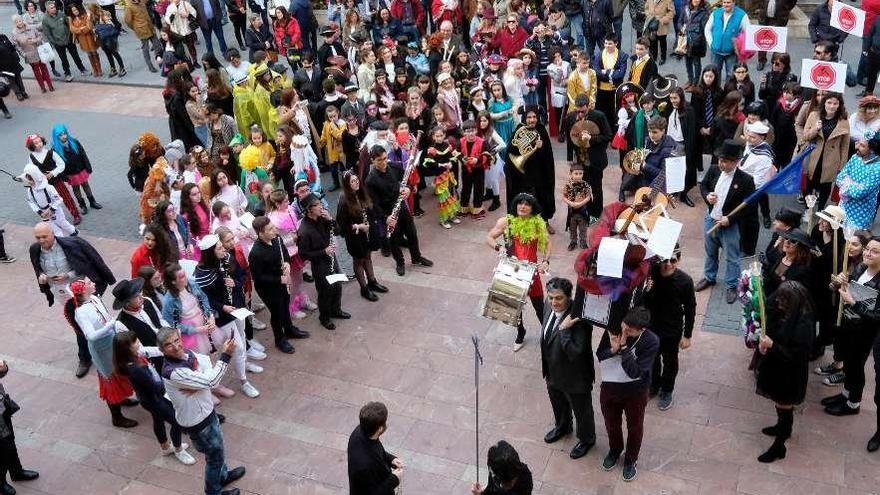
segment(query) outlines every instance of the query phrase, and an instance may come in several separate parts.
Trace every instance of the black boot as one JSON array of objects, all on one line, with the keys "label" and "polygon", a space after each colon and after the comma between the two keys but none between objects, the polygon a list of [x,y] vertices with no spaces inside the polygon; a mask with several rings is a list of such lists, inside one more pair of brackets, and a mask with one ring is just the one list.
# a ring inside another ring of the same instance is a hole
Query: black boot
[{"label": "black boot", "polygon": [[102,209],[103,207],[102,205],[97,202],[93,196],[89,196],[88,199],[90,205],[93,209],[98,210]]},{"label": "black boot", "polygon": [[120,403],[115,405],[108,405],[111,412],[112,424],[117,427],[124,428],[130,428],[134,427],[138,425],[138,421],[125,417],[122,413]]},{"label": "black boot", "polygon": [[361,296],[369,301],[374,302],[378,301],[378,296],[374,293],[372,291],[368,286],[363,286],[365,287],[361,287],[360,292]]},{"label": "black boot", "polygon": [[77,199],[78,204],[80,208],[82,214],[84,215],[88,213],[88,207],[84,199]]},{"label": "black boot", "polygon": [[793,421],[793,409],[783,409],[776,407],[778,419],[777,425],[769,428],[775,428],[775,440],[769,449],[757,458],[758,461],[764,463],[771,463],[777,460],[785,458],[786,452],[785,441],[791,436]]},{"label": "black boot", "polygon": [[494,196],[494,192],[491,188],[487,188],[483,197],[484,198],[483,202],[492,200]]},{"label": "black boot", "polygon": [[375,280],[369,280],[367,286],[368,288],[374,292],[382,293],[386,293],[389,291],[387,287],[379,283]]},{"label": "black boot", "polygon": [[492,198],[492,202],[488,209],[491,212],[496,210],[501,207],[500,199],[500,195],[494,195]]}]

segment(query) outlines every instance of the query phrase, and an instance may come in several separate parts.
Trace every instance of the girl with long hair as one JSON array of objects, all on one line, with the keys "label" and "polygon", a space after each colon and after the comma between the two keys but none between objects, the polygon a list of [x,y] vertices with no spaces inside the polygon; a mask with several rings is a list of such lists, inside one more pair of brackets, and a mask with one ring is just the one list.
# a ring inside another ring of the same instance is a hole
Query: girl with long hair
[{"label": "girl with long hair", "polygon": [[186,219],[193,241],[193,245],[197,245],[201,239],[210,233],[211,229],[211,210],[207,203],[203,198],[200,188],[197,184],[189,183],[183,186],[181,193],[181,201],[180,212],[184,219]]},{"label": "girl with long hair", "polygon": [[512,136],[516,124],[514,118],[516,111],[513,100],[508,96],[504,84],[497,80],[492,82],[490,86],[491,92],[491,96],[488,107],[489,112],[493,122],[494,129],[506,144],[508,144]]},{"label": "girl with long hair", "polygon": [[178,260],[177,253],[173,251],[169,245],[168,239],[164,230],[159,225],[153,224],[145,225],[142,236],[143,242],[138,246],[132,254],[130,260],[131,274],[132,278],[136,277],[141,267],[146,266],[154,267],[155,269],[162,270],[166,263]]},{"label": "girl with long hair", "polygon": [[387,288],[377,282],[373,269],[371,254],[374,246],[378,247],[381,239],[371,239],[371,235],[378,236],[378,230],[371,231],[371,227],[377,220],[379,215],[368,194],[365,187],[361,187],[360,181],[356,173],[348,171],[343,174],[342,181],[342,190],[337,209],[337,219],[339,230],[345,241],[346,247],[353,260],[354,273],[360,287],[360,295],[370,301],[377,301],[376,292],[383,293],[389,292]]},{"label": "girl with long hair", "polygon": [[733,73],[724,86],[724,92],[728,93],[732,91],[736,91],[740,92],[744,100],[744,107],[755,101],[755,86],[750,78],[748,65],[744,62],[739,62],[734,66]]},{"label": "girl with long hair", "polygon": [[807,193],[818,192],[818,197],[815,207],[822,210],[830,196],[832,185],[838,173],[846,162],[848,157],[850,136],[848,117],[842,96],[838,93],[828,93],[822,98],[819,109],[811,113],[806,121],[804,129],[804,141],[813,143],[816,147],[810,155],[804,173],[807,177]]},{"label": "girl with long hair", "polygon": [[296,319],[303,319],[307,316],[304,310],[316,310],[318,305],[311,301],[302,286],[303,279],[302,274],[305,263],[298,254],[297,235],[301,219],[297,217],[286,192],[282,190],[274,190],[269,194],[266,215],[277,228],[279,236],[290,254],[290,273],[288,279],[288,290],[290,297],[289,309],[291,316]]},{"label": "girl with long hair", "polygon": [[97,211],[104,207],[95,200],[89,182],[90,175],[92,171],[92,165],[81,142],[72,136],[65,124],[56,124],[53,128],[53,149],[65,162],[64,180],[70,185],[76,198],[82,214],[86,214],[89,210],[83,195],[84,191],[90,206]]},{"label": "girl with long hair", "polygon": [[712,130],[715,122],[715,116],[724,94],[722,90],[719,69],[713,64],[709,64],[703,67],[698,83],[692,88],[691,104],[697,119],[702,147],[702,154],[711,154],[714,150]]},{"label": "girl with long hair", "polygon": [[501,206],[500,197],[501,182],[504,174],[504,164],[507,156],[506,152],[507,144],[495,129],[489,111],[485,110],[479,112],[476,119],[477,135],[483,139],[487,149],[493,149],[496,157],[493,161],[491,168],[487,171],[485,185],[486,189],[484,198],[492,201],[487,210],[491,212],[496,210]]},{"label": "girl with long hair", "polygon": [[161,299],[165,292],[162,277],[164,273],[164,264],[161,268],[148,265],[143,265],[137,271],[136,276],[144,281],[142,290],[143,296],[149,298],[161,312],[162,307]]},{"label": "girl with long hair", "polygon": [[67,18],[69,29],[75,43],[79,45],[80,49],[86,53],[89,59],[92,69],[92,75],[97,78],[102,77],[102,69],[98,49],[99,48],[96,35],[94,29],[94,24],[95,20],[90,13],[83,10],[83,4],[70,3],[67,7]]},{"label": "girl with long hair", "polygon": [[169,200],[162,200],[158,204],[155,210],[151,223],[161,228],[166,235],[172,250],[176,250],[179,259],[193,259],[193,255],[195,243],[192,241],[189,227],[183,216],[179,214],[176,207]]},{"label": "girl with long hair", "polygon": [[212,174],[210,183],[211,195],[210,202],[214,203],[221,201],[233,208],[235,214],[239,216],[246,212],[248,201],[242,190],[238,187],[231,183],[229,175],[225,170],[217,168]]}]

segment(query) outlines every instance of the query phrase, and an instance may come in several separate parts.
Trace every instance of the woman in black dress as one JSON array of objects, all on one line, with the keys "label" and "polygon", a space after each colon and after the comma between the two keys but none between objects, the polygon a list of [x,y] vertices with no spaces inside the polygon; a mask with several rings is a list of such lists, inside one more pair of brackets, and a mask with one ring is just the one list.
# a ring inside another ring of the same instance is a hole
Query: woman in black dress
[{"label": "woman in black dress", "polygon": [[815,280],[811,250],[813,244],[805,232],[797,228],[779,233],[779,246],[782,256],[772,258],[770,262],[764,265],[763,274],[764,292],[769,299],[784,281],[796,281],[811,289]]},{"label": "woman in black dress", "polygon": [[776,425],[761,429],[763,434],[776,437],[771,447],[757,458],[759,462],[768,463],[784,458],[786,454],[785,441],[791,436],[793,421],[793,408],[804,401],[809,373],[809,357],[814,338],[815,320],[811,299],[807,289],[799,282],[787,280],[768,298],[766,334],[760,337],[758,349],[761,356],[757,371],[756,393],[774,401],[778,420]]},{"label": "woman in black dress", "polygon": [[348,171],[343,174],[342,188],[343,192],[339,199],[336,217],[340,233],[345,241],[347,250],[353,261],[354,272],[359,284],[361,296],[370,301],[377,301],[378,297],[375,292],[384,293],[388,292],[388,288],[376,282],[371,257],[371,251],[379,247],[381,230],[383,223],[376,220],[382,215],[377,212],[365,188],[361,187],[360,181],[356,173]]}]

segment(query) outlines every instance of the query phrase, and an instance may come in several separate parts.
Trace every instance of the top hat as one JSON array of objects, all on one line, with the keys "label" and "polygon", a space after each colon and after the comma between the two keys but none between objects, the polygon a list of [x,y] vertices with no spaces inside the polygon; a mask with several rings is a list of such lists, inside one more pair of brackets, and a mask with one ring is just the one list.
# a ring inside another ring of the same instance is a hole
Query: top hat
[{"label": "top hat", "polygon": [[144,284],[144,279],[138,277],[131,280],[123,280],[116,284],[112,291],[113,296],[114,296],[113,309],[118,310],[125,306],[125,304],[135,296],[141,292]]}]

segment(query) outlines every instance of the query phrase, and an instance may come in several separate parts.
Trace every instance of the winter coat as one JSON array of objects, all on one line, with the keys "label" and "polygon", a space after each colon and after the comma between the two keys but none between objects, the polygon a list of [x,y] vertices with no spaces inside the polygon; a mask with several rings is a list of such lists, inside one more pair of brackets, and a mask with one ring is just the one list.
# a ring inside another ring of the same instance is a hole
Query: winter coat
[{"label": "winter coat", "polygon": [[149,12],[143,0],[136,4],[130,1],[126,3],[124,14],[124,21],[126,25],[133,30],[138,39],[143,40],[155,36],[156,31]]},{"label": "winter coat", "polygon": [[183,37],[190,35],[193,31],[189,24],[192,19],[198,19],[198,15],[193,5],[189,2],[185,0],[181,0],[176,6],[174,3],[169,4],[165,12],[163,19],[170,27],[172,32],[177,35]]},{"label": "winter coat", "polygon": [[849,34],[836,28],[830,26],[831,16],[831,12],[826,1],[819,5],[811,16],[808,27],[811,43],[815,44],[821,40],[833,41],[839,45],[841,45]]},{"label": "winter coat", "polygon": [[87,53],[95,53],[98,49],[98,45],[93,26],[93,22],[88,14],[83,14],[76,18],[69,16],[69,27],[74,39],[79,46],[80,49]]},{"label": "winter coat", "polygon": [[607,33],[613,31],[611,20],[613,13],[609,0],[585,0],[583,4],[583,30],[585,37],[593,40],[597,40],[601,43]]},{"label": "winter coat", "polygon": [[656,36],[663,37],[667,36],[675,13],[675,9],[672,0],[647,0],[645,4],[646,26],[650,23],[652,19],[658,19],[659,25]]},{"label": "winter coat", "polygon": [[705,37],[704,30],[709,17],[709,10],[704,6],[702,6],[695,11],[688,10],[688,15],[686,21],[685,33],[687,38],[687,55],[691,57],[704,57],[707,52],[707,41]]},{"label": "winter coat", "polygon": [[816,132],[816,125],[820,120],[820,112],[814,111],[808,117],[805,124],[803,137],[806,142],[813,142],[816,146],[809,158],[808,165],[804,172],[808,178],[812,176],[820,160],[822,161],[822,170],[820,182],[824,184],[833,182],[847,160],[849,147],[849,122],[845,119],[839,119],[835,128],[826,140],[822,131]]},{"label": "winter coat", "polygon": [[36,47],[43,43],[43,37],[41,33],[32,27],[27,26],[23,29],[14,28],[11,34],[11,40],[24,57],[26,63],[30,64],[37,63],[41,61]]},{"label": "winter coat", "polygon": [[50,16],[48,13],[44,14],[42,22],[43,29],[43,33],[46,38],[52,45],[65,46],[71,43],[71,35],[68,24],[67,17],[61,11],[57,11],[55,16]]}]

